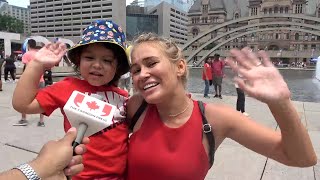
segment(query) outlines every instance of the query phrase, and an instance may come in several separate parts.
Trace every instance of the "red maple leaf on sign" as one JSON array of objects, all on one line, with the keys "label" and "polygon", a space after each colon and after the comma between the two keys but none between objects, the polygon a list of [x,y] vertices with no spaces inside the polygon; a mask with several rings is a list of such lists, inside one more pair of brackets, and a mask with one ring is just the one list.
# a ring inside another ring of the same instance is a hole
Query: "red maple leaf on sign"
[{"label": "red maple leaf on sign", "polygon": [[91,101],[93,102],[88,102],[86,103],[88,107],[90,110],[90,111],[93,110],[99,109],[99,107],[96,103],[95,101]]}]

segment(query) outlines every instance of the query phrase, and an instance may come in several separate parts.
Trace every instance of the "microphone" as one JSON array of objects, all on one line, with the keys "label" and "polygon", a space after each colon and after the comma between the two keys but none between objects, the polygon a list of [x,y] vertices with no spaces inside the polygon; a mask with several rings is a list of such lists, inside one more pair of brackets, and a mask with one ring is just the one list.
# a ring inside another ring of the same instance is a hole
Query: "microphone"
[{"label": "microphone", "polygon": [[84,136],[89,136],[94,134],[113,124],[113,116],[115,112],[116,108],[115,106],[103,101],[98,99],[96,95],[90,96],[82,93],[78,91],[74,91],[69,98],[63,109],[69,121],[72,126],[77,128],[77,137],[75,141],[76,145],[80,144]]},{"label": "microphone", "polygon": [[[73,91],[67,102],[63,108],[64,111],[72,127],[75,127],[77,130],[77,136],[75,140],[72,144],[73,150],[74,152],[75,147],[81,144],[82,140],[84,136],[89,136],[94,134],[113,124],[113,116],[117,107],[106,102],[102,101],[100,96],[96,94],[91,96],[82,93],[78,91]],[[74,154],[75,156],[75,151]]]}]

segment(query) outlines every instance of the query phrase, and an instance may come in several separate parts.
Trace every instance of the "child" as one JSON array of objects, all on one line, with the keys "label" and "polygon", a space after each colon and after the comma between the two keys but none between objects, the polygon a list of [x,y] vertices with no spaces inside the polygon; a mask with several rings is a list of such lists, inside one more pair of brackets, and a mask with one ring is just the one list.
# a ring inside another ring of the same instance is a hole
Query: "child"
[{"label": "child", "polygon": [[[28,65],[15,90],[13,100],[13,105],[16,110],[26,113],[43,113],[49,116],[55,109],[59,108],[64,116],[64,128],[66,132],[71,127],[69,122],[63,111],[63,107],[74,90],[93,96],[98,96],[103,100],[114,105],[118,108],[113,118],[117,125],[105,129],[89,137],[91,142],[87,146],[87,152],[84,156],[84,171],[72,178],[73,180],[92,179],[123,179],[123,175],[126,165],[128,132],[126,123],[124,123],[125,117],[124,103],[128,96],[127,92],[118,88],[116,84],[121,75],[125,74],[129,69],[129,65],[125,50],[126,46],[124,33],[120,27],[111,21],[101,20],[97,20],[90,25],[84,30],[82,38],[77,44],[68,50],[67,55],[82,78],[68,77],[37,92],[37,88],[36,83],[39,79],[42,72],[46,69],[50,68],[59,62],[65,53],[65,45],[61,43],[48,44],[37,53],[34,60]],[[28,88],[28,91],[23,91]]]}]

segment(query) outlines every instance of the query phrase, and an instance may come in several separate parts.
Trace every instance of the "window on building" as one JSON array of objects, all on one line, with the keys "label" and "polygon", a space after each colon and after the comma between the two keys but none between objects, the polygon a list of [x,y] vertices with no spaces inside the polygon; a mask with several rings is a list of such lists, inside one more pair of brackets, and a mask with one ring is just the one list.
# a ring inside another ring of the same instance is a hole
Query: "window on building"
[{"label": "window on building", "polygon": [[279,35],[280,34],[276,33],[276,39],[279,39]]},{"label": "window on building", "polygon": [[288,7],[285,7],[285,13],[288,13],[289,9]]},{"label": "window on building", "polygon": [[289,39],[290,37],[289,33],[286,34],[286,39]]},{"label": "window on building", "polygon": [[237,13],[235,13],[235,19],[238,19],[239,18],[239,14]]},{"label": "window on building", "polygon": [[203,5],[202,10],[205,14],[206,13],[208,12],[208,5]]},{"label": "window on building", "polygon": [[269,14],[272,14],[272,8],[269,8]]},{"label": "window on building", "polygon": [[280,7],[280,13],[283,13],[283,7]]},{"label": "window on building", "polygon": [[299,34],[297,32],[295,35],[295,40],[299,40]]},{"label": "window on building", "polygon": [[303,7],[302,4],[296,4],[295,9],[295,13],[298,14],[299,14],[303,13],[302,8]]},{"label": "window on building", "polygon": [[257,15],[257,7],[252,7],[251,10],[251,16]]},{"label": "window on building", "polygon": [[310,34],[306,33],[305,34],[304,40],[308,40],[309,35]]},{"label": "window on building", "polygon": [[264,11],[264,14],[267,14],[267,9],[265,7],[263,11]]},{"label": "window on building", "polygon": [[274,13],[278,13],[278,7],[274,7]]},{"label": "window on building", "polygon": [[307,50],[308,49],[308,45],[306,44],[303,46],[304,50]]}]

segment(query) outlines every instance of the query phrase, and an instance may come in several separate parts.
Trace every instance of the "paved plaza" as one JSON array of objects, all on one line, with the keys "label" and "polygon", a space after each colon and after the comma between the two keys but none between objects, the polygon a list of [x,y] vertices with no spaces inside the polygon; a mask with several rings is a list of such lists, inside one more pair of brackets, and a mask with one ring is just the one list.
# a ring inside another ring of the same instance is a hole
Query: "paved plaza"
[{"label": "paved plaza", "polygon": [[[0,130],[0,172],[9,169],[19,164],[30,160],[35,157],[45,142],[60,138],[64,135],[63,129],[62,116],[58,109],[49,117],[45,118],[46,127],[37,127],[37,123],[39,119],[39,115],[30,115],[27,117],[29,121],[29,125],[25,127],[12,126],[12,124],[18,121],[22,116],[12,108],[11,101],[15,84],[11,83],[7,83],[3,85],[4,91],[0,92],[0,119],[1,123]],[[320,180],[320,163],[314,167],[306,168],[294,168],[285,166],[263,156],[257,154],[245,148],[231,140],[227,139],[219,148],[216,153],[214,166],[208,173],[206,180],[291,180]],[[301,117],[301,121],[307,128],[310,135],[319,160],[320,158],[320,104],[307,102],[295,102],[296,107]],[[251,98],[246,98],[246,110],[250,115],[250,117],[267,126],[276,129],[276,124],[266,105]],[[207,99],[202,98],[203,94],[193,94],[193,98],[206,102],[210,102],[228,104],[235,107],[236,97],[229,96],[225,96],[222,100],[213,98]]]}]

